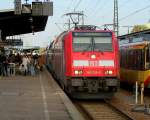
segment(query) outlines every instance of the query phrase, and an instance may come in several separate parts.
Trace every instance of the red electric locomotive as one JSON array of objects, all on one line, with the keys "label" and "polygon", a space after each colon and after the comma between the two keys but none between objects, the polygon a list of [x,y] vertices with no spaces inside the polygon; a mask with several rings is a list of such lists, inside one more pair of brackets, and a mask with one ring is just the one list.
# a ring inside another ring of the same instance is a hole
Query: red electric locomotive
[{"label": "red electric locomotive", "polygon": [[78,27],[74,30],[67,31],[62,33],[57,39],[53,41],[49,48],[47,56],[47,65],[56,78],[60,83],[63,89],[73,97],[76,98],[86,99],[93,98],[93,99],[100,98],[111,98],[114,92],[116,92],[118,85],[119,72],[118,49],[118,42],[113,32],[112,31],[104,30],[97,30],[93,27],[81,26],[83,27]]}]

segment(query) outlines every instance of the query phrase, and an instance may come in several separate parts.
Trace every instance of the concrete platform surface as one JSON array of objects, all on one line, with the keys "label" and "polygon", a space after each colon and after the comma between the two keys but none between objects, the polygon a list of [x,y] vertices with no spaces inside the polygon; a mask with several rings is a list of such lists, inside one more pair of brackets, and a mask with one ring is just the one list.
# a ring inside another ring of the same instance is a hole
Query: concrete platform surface
[{"label": "concrete platform surface", "polygon": [[0,120],[83,120],[83,118],[81,115],[73,105],[66,95],[64,93],[59,87],[48,72],[49,71],[45,70],[34,77],[30,76],[21,76],[1,77],[0,80]]}]

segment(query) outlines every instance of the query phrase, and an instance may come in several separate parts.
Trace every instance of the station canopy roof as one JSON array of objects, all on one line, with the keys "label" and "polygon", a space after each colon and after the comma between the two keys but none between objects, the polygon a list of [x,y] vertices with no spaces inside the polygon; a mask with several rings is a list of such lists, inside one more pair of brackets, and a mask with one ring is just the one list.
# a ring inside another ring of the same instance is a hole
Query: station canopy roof
[{"label": "station canopy roof", "polygon": [[15,35],[24,34],[35,32],[43,31],[45,28],[48,18],[48,16],[33,16],[30,14],[15,15],[14,12],[14,10],[2,10],[4,11],[0,11],[0,30],[2,31],[1,35],[5,37],[7,36],[11,36]]},{"label": "station canopy roof", "polygon": [[145,30],[141,31],[128,34],[120,36],[118,36],[118,39],[122,40],[123,39],[130,37],[136,36],[140,36],[144,34],[149,34],[150,36],[150,29]]}]

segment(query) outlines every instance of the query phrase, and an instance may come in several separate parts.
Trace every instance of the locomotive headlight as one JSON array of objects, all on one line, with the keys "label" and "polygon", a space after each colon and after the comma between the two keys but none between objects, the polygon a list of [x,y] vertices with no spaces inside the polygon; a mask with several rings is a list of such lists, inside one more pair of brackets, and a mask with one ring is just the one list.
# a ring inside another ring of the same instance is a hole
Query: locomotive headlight
[{"label": "locomotive headlight", "polygon": [[110,70],[107,72],[110,74],[114,73]]},{"label": "locomotive headlight", "polygon": [[91,55],[91,59],[95,59],[96,57],[96,55]]},{"label": "locomotive headlight", "polygon": [[77,75],[80,73],[78,72],[80,71],[76,70],[73,72]]},{"label": "locomotive headlight", "polygon": [[83,71],[81,70],[75,70],[74,73],[75,75],[79,75],[83,74]]},{"label": "locomotive headlight", "polygon": [[113,74],[113,71],[112,70],[108,70],[104,72],[106,73],[105,74],[109,75]]}]

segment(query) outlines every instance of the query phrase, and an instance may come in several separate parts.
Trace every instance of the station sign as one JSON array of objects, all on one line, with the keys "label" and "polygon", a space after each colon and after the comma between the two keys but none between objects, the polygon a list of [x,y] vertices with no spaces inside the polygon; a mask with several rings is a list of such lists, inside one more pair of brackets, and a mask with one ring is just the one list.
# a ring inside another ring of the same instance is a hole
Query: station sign
[{"label": "station sign", "polygon": [[42,16],[43,14],[43,6],[42,2],[32,2],[32,15],[35,16]]},{"label": "station sign", "polygon": [[23,14],[27,14],[31,13],[31,4],[22,4],[22,12]]},{"label": "station sign", "polygon": [[5,41],[0,41],[0,46],[23,46],[23,41],[20,39],[8,39]]},{"label": "station sign", "polygon": [[32,15],[35,16],[53,16],[53,2],[32,2]]},{"label": "station sign", "polygon": [[53,16],[53,2],[47,1],[43,1],[45,2],[37,1],[31,3],[33,4],[27,4],[29,3],[23,4],[22,5],[21,0],[15,0],[14,2],[15,4],[14,9],[14,13],[15,15],[28,14],[32,14],[34,16]]},{"label": "station sign", "polygon": [[43,16],[53,16],[53,2],[43,2]]},{"label": "station sign", "polygon": [[22,10],[21,5],[21,0],[15,0],[14,3],[15,4],[14,9],[14,13],[17,15],[21,15],[21,8]]}]

